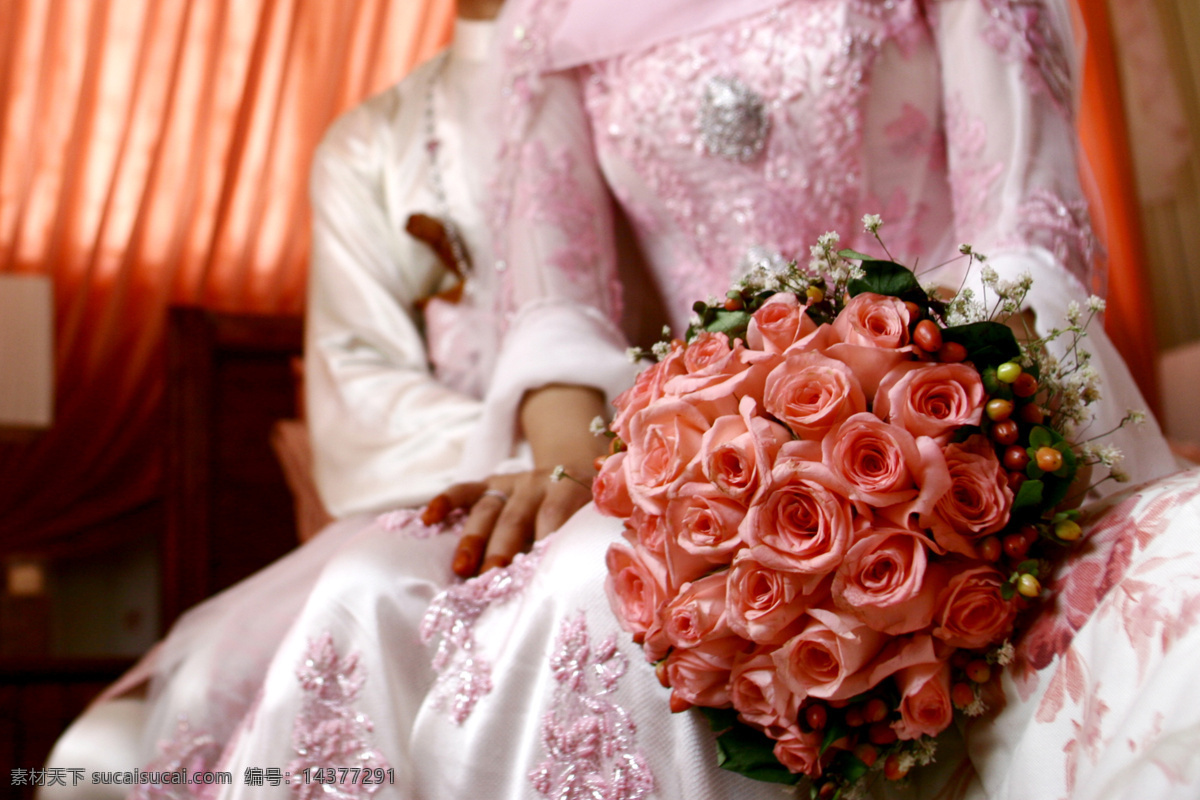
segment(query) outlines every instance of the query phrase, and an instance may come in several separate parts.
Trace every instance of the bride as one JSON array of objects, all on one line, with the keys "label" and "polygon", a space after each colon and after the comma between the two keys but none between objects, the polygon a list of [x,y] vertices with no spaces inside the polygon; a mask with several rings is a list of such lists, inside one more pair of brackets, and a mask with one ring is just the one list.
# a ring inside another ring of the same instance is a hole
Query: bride
[{"label": "bride", "polygon": [[[854,249],[869,250],[855,223],[865,213],[882,213],[889,247],[902,261],[939,264],[966,240],[1006,278],[1029,269],[1036,279],[1029,309],[1042,329],[1056,324],[1070,299],[1087,296],[1092,241],[1075,172],[1066,9],[1054,0],[644,0],[616,13],[601,0],[510,0],[500,20],[497,125],[504,137],[489,199],[495,270],[479,269],[503,332],[481,417],[487,434],[469,441],[464,469],[481,477],[523,437],[531,443],[534,471],[461,483],[428,508],[425,519],[465,533],[456,543],[407,514],[391,515],[332,554],[267,668],[256,698],[215,762],[235,777],[232,786],[202,788],[221,797],[314,796],[633,798],[777,796],[785,790],[718,770],[707,725],[693,713],[674,714],[638,647],[618,629],[603,593],[604,553],[622,527],[585,506],[554,534],[564,485],[545,478],[559,462],[582,475],[589,445],[560,447],[579,423],[551,428],[588,415],[614,381],[620,299],[607,217],[606,183],[631,221],[677,332],[683,330],[691,301],[722,292],[737,274],[759,263],[801,257],[825,230],[838,229]],[[1057,580],[1061,600],[1018,653],[1019,683],[1007,685],[1008,707],[965,739],[970,760],[943,759],[940,791],[990,797],[1047,796],[1195,796],[1199,711],[1182,668],[1200,647],[1195,619],[1200,573],[1186,535],[1198,512],[1194,480],[1184,476],[1139,491],[1093,519],[1093,543]],[[1117,419],[1141,401],[1103,334],[1088,338],[1110,393],[1104,412]],[[1175,468],[1153,424],[1122,444],[1138,479],[1159,477]],[[428,600],[438,582],[408,577],[444,568],[451,547],[457,572],[495,567]],[[926,277],[953,288],[973,276],[937,273]],[[162,763],[184,763],[168,742]]]}]

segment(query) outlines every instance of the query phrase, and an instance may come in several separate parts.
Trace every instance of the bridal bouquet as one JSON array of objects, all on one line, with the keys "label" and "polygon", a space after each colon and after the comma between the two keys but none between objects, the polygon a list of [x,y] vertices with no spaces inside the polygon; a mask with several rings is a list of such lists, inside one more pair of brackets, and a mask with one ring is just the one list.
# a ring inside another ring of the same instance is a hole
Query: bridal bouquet
[{"label": "bridal bouquet", "polygon": [[[1023,612],[1041,593],[1039,578],[1081,534],[1074,510],[1061,510],[1079,470],[1097,464],[1115,467],[1118,454],[1067,439],[1099,392],[1079,340],[1101,301],[1073,309],[1066,328],[1021,346],[1004,317],[1016,318],[1031,281],[1005,283],[983,266],[985,293],[940,298],[900,264],[836,248],[836,234],[823,236],[808,270],[759,268],[720,300],[698,303],[687,341],[660,342],[658,358],[614,404],[613,446],[593,486],[600,511],[625,520],[625,539],[607,552],[609,600],[623,628],[634,636],[670,693],[672,712],[700,706],[717,732],[721,765],[762,780],[794,782],[807,775],[815,797],[836,797],[865,779],[897,779],[933,758],[934,739],[959,713],[982,713],[984,690],[1007,662]],[[1047,353],[1048,340],[1073,336],[1062,362]],[[863,220],[877,239],[878,217]],[[963,257],[983,261],[964,244]]]}]

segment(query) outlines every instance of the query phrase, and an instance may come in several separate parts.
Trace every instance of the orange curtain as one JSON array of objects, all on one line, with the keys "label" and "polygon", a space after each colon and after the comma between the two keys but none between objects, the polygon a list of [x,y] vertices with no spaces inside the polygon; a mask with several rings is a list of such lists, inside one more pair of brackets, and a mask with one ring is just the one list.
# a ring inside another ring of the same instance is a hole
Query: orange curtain
[{"label": "orange curtain", "polygon": [[1082,94],[1078,125],[1085,160],[1090,170],[1093,209],[1097,209],[1101,235],[1107,248],[1108,270],[1106,329],[1126,361],[1152,409],[1159,409],[1156,369],[1158,351],[1149,301],[1149,285],[1137,192],[1107,0],[1079,0],[1079,6],[1087,37],[1082,79]]},{"label": "orange curtain", "polygon": [[307,175],[311,154],[325,128],[340,111],[394,81],[449,39],[454,0],[2,0],[0,18],[0,272],[52,274],[56,295],[57,404],[55,428],[31,444],[0,447],[0,552],[86,546],[89,526],[152,500],[160,493],[163,329],[167,304],[187,303],[240,312],[300,312],[303,303],[308,243]]}]

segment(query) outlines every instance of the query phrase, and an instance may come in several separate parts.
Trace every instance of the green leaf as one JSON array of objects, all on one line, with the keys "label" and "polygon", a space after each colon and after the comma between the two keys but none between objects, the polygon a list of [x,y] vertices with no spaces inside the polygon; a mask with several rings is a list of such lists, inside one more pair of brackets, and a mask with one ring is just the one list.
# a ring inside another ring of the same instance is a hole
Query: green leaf
[{"label": "green leaf", "polygon": [[850,728],[843,719],[839,718],[830,720],[826,729],[820,752],[823,755],[832,744],[834,742],[846,735],[850,732]]},{"label": "green leaf", "polygon": [[1077,467],[1077,458],[1074,452],[1068,443],[1064,441],[1060,441],[1053,446],[1063,454],[1063,463],[1061,467],[1053,472],[1056,477],[1066,479],[1069,481],[1074,479]]},{"label": "green leaf", "polygon": [[1047,509],[1052,509],[1064,501],[1069,491],[1071,483],[1071,479],[1058,478],[1050,474],[1046,479],[1047,488],[1043,502],[1043,507]]},{"label": "green leaf", "polygon": [[1006,582],[1001,585],[1000,590],[1001,595],[1004,600],[1010,600],[1015,594],[1016,590],[1014,584],[1011,582]]},{"label": "green leaf", "polygon": [[864,278],[849,281],[847,288],[852,297],[867,292],[918,302],[927,302],[927,296],[911,270],[901,265],[889,261],[871,260],[863,264]]},{"label": "green leaf", "polygon": [[1032,574],[1034,577],[1038,577],[1039,573],[1039,562],[1035,559],[1029,559],[1021,562],[1016,568],[1017,572]]},{"label": "green leaf", "polygon": [[1020,348],[1011,329],[1007,326],[997,322],[986,321],[945,328],[942,332],[944,341],[951,341],[962,345],[967,349],[969,359],[980,369],[1001,364],[1019,357]]},{"label": "green leaf", "polygon": [[1014,513],[1032,509],[1041,510],[1044,486],[1043,480],[1026,480],[1020,487],[1015,498],[1013,507]]},{"label": "green leaf", "polygon": [[802,776],[791,772],[778,761],[773,752],[774,742],[763,733],[735,720],[734,725],[717,737],[718,757],[718,766],[758,781],[792,785],[798,783]]},{"label": "green leaf", "polygon": [[1055,442],[1053,432],[1049,429],[1043,426],[1036,426],[1030,431],[1029,442],[1029,448],[1034,451],[1043,447],[1052,446]]},{"label": "green leaf", "polygon": [[704,329],[714,333],[726,333],[731,340],[739,337],[744,338],[751,316],[744,310],[731,311],[724,309],[716,309],[711,321],[705,320]]},{"label": "green leaf", "polygon": [[857,260],[864,262],[873,262],[878,260],[876,257],[864,254],[848,248],[838,251],[838,255],[843,258]]},{"label": "green leaf", "polygon": [[698,707],[698,709],[708,722],[711,729],[716,733],[722,733],[729,730],[739,723],[738,712],[734,708],[722,709],[706,707]]}]

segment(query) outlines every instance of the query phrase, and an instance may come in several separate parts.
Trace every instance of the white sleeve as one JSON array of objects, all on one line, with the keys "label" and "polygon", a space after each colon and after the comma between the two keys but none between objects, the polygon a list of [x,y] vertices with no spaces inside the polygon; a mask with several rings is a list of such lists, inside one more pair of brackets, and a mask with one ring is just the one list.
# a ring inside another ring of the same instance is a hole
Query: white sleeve
[{"label": "white sleeve", "polygon": [[[1071,41],[1067,5],[1060,0],[1016,4],[981,0],[934,0],[929,4],[933,31],[941,65],[949,171],[958,239],[990,257],[988,263],[1003,280],[1015,280],[1027,270],[1035,280],[1026,305],[1035,313],[1040,333],[1063,326],[1069,302],[1087,302],[1094,242],[1085,199],[1079,184],[1073,114]],[[1101,376],[1103,399],[1094,407],[1095,417],[1085,435],[1094,436],[1115,428],[1129,409],[1149,409],[1119,354],[1096,319],[1084,344]],[[1126,454],[1125,469],[1140,482],[1174,471],[1178,467],[1153,418],[1143,427],[1122,430],[1108,440]],[[965,284],[981,292],[980,269],[975,267]]]},{"label": "white sleeve", "polygon": [[632,383],[637,371],[625,355],[625,340],[619,328],[621,289],[617,273],[612,201],[595,159],[590,130],[575,72],[546,75],[524,137],[501,152],[501,180],[507,183],[498,199],[493,234],[502,266],[500,304],[509,319],[486,400],[486,428],[496,435],[474,441],[465,463],[476,472],[506,454],[497,450],[520,439],[516,424],[520,402],[526,392],[550,384],[584,385],[601,390],[609,400]]},{"label": "white sleeve", "polygon": [[444,274],[428,249],[407,235],[388,214],[384,179],[387,149],[394,146],[387,134],[387,103],[398,102],[395,95],[384,95],[352,111],[333,125],[317,152],[309,183],[313,212],[312,261],[307,316],[305,370],[308,417],[314,448],[316,481],[326,506],[336,515],[422,503],[451,483],[467,439],[480,415],[481,402],[443,386],[432,375],[414,312],[414,301],[433,292]]}]

